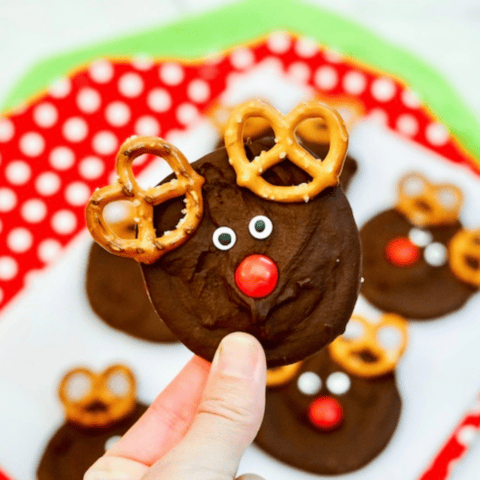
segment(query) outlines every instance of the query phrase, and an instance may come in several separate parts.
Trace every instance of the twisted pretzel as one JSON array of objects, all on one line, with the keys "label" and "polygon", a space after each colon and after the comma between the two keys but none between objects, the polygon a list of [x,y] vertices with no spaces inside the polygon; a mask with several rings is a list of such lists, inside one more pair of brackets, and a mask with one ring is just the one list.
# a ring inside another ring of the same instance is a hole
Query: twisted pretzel
[{"label": "twisted pretzel", "polygon": [[[86,207],[86,221],[93,238],[104,248],[116,255],[133,258],[139,262],[151,264],[157,261],[162,255],[184,243],[199,225],[203,212],[203,202],[201,190],[204,179],[194,171],[182,153],[175,147],[157,137],[131,137],[125,141],[121,147],[116,160],[117,181],[94,192]],[[177,178],[159,186],[143,189],[139,186],[132,172],[132,164],[136,157],[148,153],[164,158],[173,170]],[[136,209],[137,238],[131,239],[119,237],[103,217],[103,210],[107,204],[120,200],[129,200]],[[163,237],[157,237],[153,223],[153,207],[167,201],[182,195],[186,195],[186,215],[171,232],[164,232]]]},{"label": "twisted pretzel", "polygon": [[[126,417],[136,406],[136,385],[135,378],[131,370],[125,366],[119,364],[111,366],[98,375],[87,368],[81,367],[73,369],[64,376],[59,387],[59,397],[63,404],[68,421],[87,428],[99,428],[108,426]],[[69,386],[74,378],[82,375],[90,380],[90,388],[78,399],[71,398],[69,394]],[[118,395],[109,388],[108,382],[115,375],[121,375],[128,381],[128,391],[123,395]]]},{"label": "twisted pretzel", "polygon": [[401,179],[398,185],[398,200],[396,209],[403,214],[415,225],[421,227],[437,225],[447,225],[455,223],[458,219],[461,207],[463,203],[463,195],[460,189],[451,184],[436,184],[429,182],[427,178],[419,173],[414,172],[406,175]]},{"label": "twisted pretzel", "polygon": [[[281,202],[307,202],[328,187],[338,185],[338,178],[342,170],[348,144],[348,136],[345,125],[337,112],[325,105],[315,101],[302,103],[284,117],[267,103],[257,100],[251,100],[239,105],[232,111],[225,129],[225,145],[232,165],[237,175],[237,184],[248,188],[260,197]],[[330,134],[330,149],[325,159],[321,162],[300,146],[295,136],[296,127],[304,120],[319,117],[324,120]],[[246,121],[252,117],[262,117],[268,121],[275,133],[276,145],[268,151],[263,152],[251,162],[246,156],[243,140],[243,132]],[[287,158],[313,178],[309,183],[293,186],[274,186],[260,176],[268,169]]]},{"label": "twisted pretzel", "polygon": [[480,289],[480,229],[474,230],[463,229],[454,236],[449,245],[449,259],[450,267],[453,272],[459,279]]},{"label": "twisted pretzel", "polygon": [[[329,352],[332,359],[346,370],[351,373],[360,377],[369,378],[380,376],[390,372],[394,370],[398,362],[406,347],[408,335],[406,321],[400,316],[393,314],[384,314],[378,324],[373,324],[362,317],[358,315],[353,315],[351,319],[358,322],[364,327],[364,334],[359,338],[350,340],[343,336],[339,337],[329,345]],[[385,349],[378,341],[378,332],[384,327],[392,327],[396,329],[400,332],[402,338],[400,344],[396,349],[392,350]],[[370,362],[362,359],[360,355],[363,351],[371,354],[374,360]]]},{"label": "twisted pretzel", "polygon": [[267,370],[267,376],[266,387],[275,387],[283,385],[288,382],[294,377],[301,367],[302,363],[301,361],[296,363],[280,367]]}]

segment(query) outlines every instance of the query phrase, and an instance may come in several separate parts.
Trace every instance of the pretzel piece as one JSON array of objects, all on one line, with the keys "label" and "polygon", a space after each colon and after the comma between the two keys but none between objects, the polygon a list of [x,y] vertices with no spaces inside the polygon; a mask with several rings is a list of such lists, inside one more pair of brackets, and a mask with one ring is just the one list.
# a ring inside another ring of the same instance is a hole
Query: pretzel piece
[{"label": "pretzel piece", "polygon": [[[131,370],[123,365],[118,364],[111,366],[99,374],[94,373],[90,369],[82,367],[76,368],[67,373],[62,380],[59,387],[59,397],[64,407],[67,420],[71,422],[86,428],[100,428],[108,426],[124,418],[134,410],[136,403],[136,385],[135,378]],[[90,381],[90,388],[78,399],[71,398],[69,394],[69,384],[78,376],[86,376]],[[114,375],[122,375],[127,382],[127,392],[120,394],[116,393],[109,388],[108,382]]]},{"label": "pretzel piece", "polygon": [[[162,255],[184,243],[199,225],[203,212],[203,202],[201,189],[204,182],[203,178],[195,172],[182,153],[177,148],[160,138],[152,137],[131,137],[125,141],[121,147],[116,160],[117,181],[110,185],[95,191],[86,206],[86,222],[92,236],[101,246],[116,255],[133,258],[139,262],[151,264],[157,261]],[[155,187],[143,189],[139,186],[132,172],[132,162],[141,154],[153,154],[166,160],[174,172],[177,178]],[[102,216],[105,205],[119,200],[129,200],[135,208],[138,234],[136,239],[120,238]],[[162,237],[157,237],[153,223],[153,207],[167,201],[183,195],[186,197],[186,214],[172,231],[164,233]]]},{"label": "pretzel piece", "polygon": [[463,203],[463,195],[460,189],[454,185],[450,184],[435,184],[430,182],[426,177],[416,171],[403,176],[398,185],[398,198],[396,209],[404,215],[415,225],[421,227],[439,225],[449,225],[454,223],[458,220],[461,207]]},{"label": "pretzel piece", "polygon": [[292,379],[300,369],[303,362],[300,361],[296,363],[280,367],[267,370],[267,376],[266,387],[276,387],[284,385]]},{"label": "pretzel piece", "polygon": [[462,229],[451,240],[449,246],[449,259],[450,267],[454,274],[461,280],[480,289],[480,229],[474,230]]},{"label": "pretzel piece", "polygon": [[[229,160],[237,175],[237,185],[248,188],[260,197],[280,202],[307,202],[328,187],[338,185],[338,179],[343,167],[348,144],[348,134],[342,119],[336,111],[325,105],[315,101],[302,103],[284,117],[270,105],[259,100],[251,100],[239,105],[232,111],[225,129],[225,145],[229,156]],[[299,123],[312,118],[321,118],[326,123],[330,136],[330,148],[326,158],[322,161],[316,158],[300,146],[295,136],[295,132]],[[253,117],[261,117],[268,121],[275,133],[276,145],[268,151],[263,152],[251,162],[246,156],[243,139],[244,127],[248,119]],[[287,158],[313,178],[310,182],[294,186],[274,186],[260,176],[269,168]]]},{"label": "pretzel piece", "polygon": [[[383,314],[378,324],[373,324],[360,315],[353,315],[351,320],[359,322],[363,328],[363,334],[358,338],[350,340],[344,336],[340,336],[329,345],[329,352],[332,359],[350,373],[363,378],[370,378],[380,376],[393,371],[397,364],[406,347],[408,338],[407,323],[402,317],[394,314]],[[397,348],[392,350],[384,348],[380,343],[378,338],[378,334],[381,329],[387,327],[395,328],[401,334],[401,340]],[[368,353],[372,358],[371,362],[361,358],[362,353]]]}]

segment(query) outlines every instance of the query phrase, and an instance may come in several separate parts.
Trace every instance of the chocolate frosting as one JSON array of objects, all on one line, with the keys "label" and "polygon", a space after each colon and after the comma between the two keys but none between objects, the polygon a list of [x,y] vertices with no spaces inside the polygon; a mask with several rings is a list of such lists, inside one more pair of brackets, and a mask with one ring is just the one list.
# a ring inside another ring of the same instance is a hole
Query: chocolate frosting
[{"label": "chocolate frosting", "polygon": [[[447,262],[444,266],[431,266],[423,258],[423,247],[420,258],[414,265],[407,267],[398,267],[390,263],[385,256],[385,248],[389,241],[397,237],[408,237],[409,231],[416,227],[404,216],[394,208],[381,213],[366,223],[361,230],[361,236],[363,248],[363,271],[364,281],[361,292],[372,304],[385,311],[397,313],[410,319],[419,320],[433,319],[461,308],[468,299],[477,290],[455,277]],[[425,228],[433,237],[433,242],[439,242],[447,247],[453,236],[463,227],[458,220],[454,225],[437,226]]]},{"label": "chocolate frosting", "polygon": [[82,480],[85,473],[92,464],[105,453],[105,444],[112,437],[124,435],[127,431],[141,416],[148,407],[141,403],[137,403],[135,409],[129,416],[106,428],[83,428],[66,421],[57,431],[51,439],[40,462],[37,472],[37,480]]},{"label": "chocolate frosting", "polygon": [[93,242],[89,255],[86,279],[86,290],[91,307],[100,318],[111,327],[138,338],[154,342],[176,342],[176,338],[158,316],[150,302],[144,284],[140,267],[135,260],[114,255],[105,250],[97,244]]},{"label": "chocolate frosting", "polygon": [[[401,400],[396,385],[394,373],[371,379],[363,379],[350,374],[331,359],[326,348],[305,361],[300,370],[290,382],[283,386],[267,389],[265,417],[255,441],[261,448],[279,460],[297,468],[310,472],[323,475],[332,475],[341,474],[357,470],[372,460],[386,447],[394,432],[399,420],[401,409]],[[336,430],[326,432],[318,429],[309,422],[307,415],[308,407],[312,401],[321,396],[330,396],[339,402],[343,410],[344,421]],[[300,375],[305,372],[313,372],[320,377],[322,386],[320,391],[314,395],[306,395],[298,389],[297,382]],[[351,383],[348,391],[340,395],[332,394],[327,387],[327,379],[333,372],[342,372],[348,375]]]},{"label": "chocolate frosting", "polygon": [[[154,306],[161,317],[179,339],[194,352],[210,361],[221,339],[230,332],[245,331],[257,337],[265,348],[269,367],[292,363],[316,352],[343,332],[354,306],[359,288],[360,266],[360,247],[358,233],[350,207],[340,187],[329,188],[307,203],[283,203],[266,200],[237,185],[235,172],[228,162],[226,150],[222,147],[194,163],[193,168],[207,180],[203,188],[204,214],[199,227],[186,243],[162,257],[156,264],[142,266],[148,290]],[[250,254],[263,254],[271,258],[278,267],[279,277],[276,289],[265,298],[253,299],[243,294],[235,284],[234,273],[240,262]],[[265,172],[264,179],[277,185],[299,184],[309,180],[305,173],[287,160]],[[183,199],[177,198],[155,208],[155,225],[158,235],[175,227],[182,215]],[[267,239],[259,240],[252,237],[248,228],[250,220],[257,215],[266,215],[273,223],[273,232]],[[228,226],[236,232],[237,242],[229,251],[220,251],[212,242],[213,233],[219,226]],[[273,146],[273,139],[267,138],[245,147],[250,158]]]}]

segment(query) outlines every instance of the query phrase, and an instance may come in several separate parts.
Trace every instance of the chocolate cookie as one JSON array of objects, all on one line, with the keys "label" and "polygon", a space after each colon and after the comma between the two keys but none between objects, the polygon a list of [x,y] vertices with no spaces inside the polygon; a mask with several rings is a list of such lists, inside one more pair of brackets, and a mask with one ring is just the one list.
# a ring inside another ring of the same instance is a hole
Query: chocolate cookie
[{"label": "chocolate cookie", "polygon": [[265,451],[279,460],[302,470],[321,475],[337,475],[357,470],[375,458],[388,444],[399,421],[401,409],[401,399],[396,385],[394,372],[371,379],[355,376],[333,361],[327,347],[304,362],[293,377],[285,385],[267,388],[265,416],[255,442]]},{"label": "chocolate cookie", "polygon": [[[284,203],[261,198],[248,189],[238,186],[235,172],[229,163],[226,148],[220,148],[191,165],[205,180],[202,192],[204,209],[202,221],[186,243],[167,253],[156,263],[142,267],[150,297],[156,310],[180,341],[197,354],[211,361],[220,340],[229,333],[240,330],[251,333],[261,341],[270,367],[292,363],[317,351],[343,332],[354,306],[359,286],[360,268],[360,246],[358,233],[348,201],[340,187],[327,188],[306,203]],[[299,185],[312,179],[287,159],[263,173],[263,179],[276,186]],[[155,207],[154,220],[157,236],[175,228],[184,208],[183,199],[177,198]],[[276,145],[272,138],[266,138],[245,146],[247,156],[251,159]],[[258,268],[266,272],[267,280],[259,286],[248,277]]]},{"label": "chocolate cookie", "polygon": [[66,421],[57,431],[51,439],[41,460],[37,472],[37,480],[82,480],[85,473],[96,460],[104,454],[109,443],[115,441],[115,437],[123,436],[126,432],[141,416],[148,406],[137,402],[135,409],[126,417],[112,425],[101,428],[85,428]]},{"label": "chocolate cookie", "polygon": [[148,298],[139,265],[134,260],[113,255],[105,250],[97,244],[93,242],[89,255],[86,279],[86,290],[91,307],[100,318],[111,327],[138,338],[155,342],[176,342],[176,338],[158,316]]},{"label": "chocolate cookie", "polygon": [[381,213],[366,223],[361,230],[361,235],[363,250],[363,271],[364,281],[361,292],[369,301],[382,310],[397,313],[411,319],[428,320],[450,313],[462,307],[469,298],[478,289],[458,279],[451,270],[448,260],[449,253],[448,246],[453,236],[463,228],[459,221],[447,225],[427,226],[421,228],[415,225],[395,208]]}]

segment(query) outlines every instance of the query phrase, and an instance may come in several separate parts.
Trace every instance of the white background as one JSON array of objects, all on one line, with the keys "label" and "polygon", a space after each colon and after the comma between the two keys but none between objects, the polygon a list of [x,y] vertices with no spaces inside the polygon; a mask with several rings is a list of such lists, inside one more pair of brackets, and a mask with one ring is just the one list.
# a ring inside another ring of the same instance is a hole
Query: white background
[{"label": "white background", "polygon": [[[90,342],[83,346],[89,351],[61,348],[57,353],[62,355],[61,365],[69,365],[87,358],[94,368],[121,358],[138,367],[175,356],[171,369],[178,369],[190,356],[181,346],[168,347],[165,356],[159,356],[156,348],[140,343],[133,343],[103,327],[85,307],[82,298],[73,296],[70,300],[73,312],[64,311],[69,323],[56,321],[48,325],[48,318],[32,317],[32,308],[18,309],[0,328],[0,417],[10,410],[2,408],[13,404],[19,405],[18,428],[11,422],[11,431],[0,434],[0,463],[8,467],[9,454],[19,457],[18,447],[7,435],[18,438],[29,452],[39,451],[61,417],[53,392],[61,371],[55,358],[49,355],[41,367],[52,367],[44,381],[50,388],[43,388],[25,380],[32,377],[44,378],[44,372],[39,369],[35,356],[45,356],[52,345],[44,344],[18,362],[19,354],[26,345],[35,345],[37,340],[49,338],[48,332],[73,339],[77,329],[89,328]],[[226,2],[219,0],[135,0],[133,10],[131,1],[117,0],[74,1],[62,0],[0,0],[0,100],[35,62],[56,52],[61,52],[177,19],[187,12],[198,12]],[[400,2],[392,0],[319,0],[314,2],[337,11],[369,27],[387,39],[408,49],[427,61],[452,82],[480,118],[480,64],[477,57],[480,47],[480,3],[476,1],[417,0]],[[479,330],[473,322],[478,321],[478,302],[475,311],[470,308],[461,329],[450,331],[451,321],[442,322],[434,335],[423,336],[426,326],[416,327],[416,354],[407,355],[399,375],[408,419],[420,421],[418,432],[400,425],[398,437],[382,458],[398,464],[398,476],[388,478],[411,479],[400,472],[408,472],[409,457],[396,458],[392,450],[398,442],[420,452],[425,444],[425,459],[429,459],[434,441],[422,437],[428,426],[433,432],[438,445],[454,424],[456,417],[469,402],[480,385],[480,358],[465,352],[466,347],[478,349]],[[65,272],[83,261],[88,242],[82,237],[66,260],[48,274],[52,285],[62,285],[62,291],[82,291],[82,276],[71,278],[68,286],[64,285]],[[165,373],[169,365],[157,364],[156,368],[142,370],[140,392],[145,400],[151,399],[171,375]],[[451,477],[455,480],[471,480],[480,477],[480,442],[476,441],[476,447]],[[446,383],[440,386],[429,385],[431,380],[418,375],[411,382],[407,372],[416,369],[416,362],[421,362]],[[36,285],[30,303],[40,310],[50,308],[42,285]],[[29,459],[23,465],[19,462],[9,467],[19,480],[30,480]],[[373,213],[368,203],[355,212],[360,224]],[[251,471],[259,460],[259,453],[254,450],[247,455],[246,462]],[[450,357],[459,367],[444,374],[439,367]],[[377,140],[377,131],[368,128],[363,139]],[[378,469],[372,468],[369,478],[387,478]],[[450,395],[449,381],[463,390],[456,395]],[[362,156],[364,140],[357,140],[357,153]],[[362,194],[353,185],[352,202]],[[264,473],[268,480],[274,480],[273,470],[268,476],[268,465]],[[385,188],[391,188],[397,171],[391,171],[391,183]],[[421,338],[427,338],[430,349],[421,344]],[[385,146],[397,140],[384,137]],[[423,414],[433,408],[438,416]],[[364,173],[357,181],[368,181]],[[14,376],[20,387],[13,387]],[[476,340],[467,338],[476,333]],[[289,478],[296,478],[292,469]],[[426,401],[418,405],[419,397]],[[55,420],[46,420],[50,414]],[[42,438],[34,432],[42,432]],[[23,380],[17,377],[26,374]]]}]

